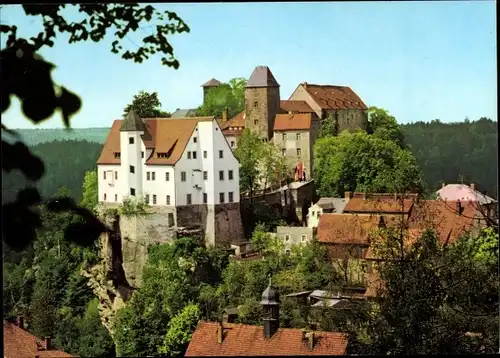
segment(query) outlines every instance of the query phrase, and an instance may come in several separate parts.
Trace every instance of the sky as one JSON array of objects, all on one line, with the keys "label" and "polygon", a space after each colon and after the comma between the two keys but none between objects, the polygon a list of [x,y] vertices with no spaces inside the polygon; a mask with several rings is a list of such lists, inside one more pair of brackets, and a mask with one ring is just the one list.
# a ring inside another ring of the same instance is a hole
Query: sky
[{"label": "sky", "polygon": [[[58,36],[54,47],[41,49],[42,57],[56,65],[53,80],[81,96],[84,105],[71,121],[74,128],[109,127],[114,119],[120,119],[124,108],[139,91],[158,92],[164,110],[173,111],[179,108],[196,108],[202,101],[202,84],[213,77],[224,82],[235,77],[249,77],[256,65],[268,65],[279,83],[282,99],[288,99],[300,82],[350,86],[367,105],[385,108],[401,123],[439,119],[443,122],[463,121],[467,117],[473,121],[485,116],[497,121],[496,46],[496,14],[494,1],[417,1],[411,2],[232,3],[180,4],[153,4],[160,10],[174,11],[190,26],[190,33],[171,36],[171,43],[181,67],[177,70],[161,65],[159,54],[140,65],[110,52],[112,36],[99,43],[92,42],[68,44],[65,36]],[[26,16],[20,5],[4,5],[0,11],[1,23],[18,25],[18,36],[33,36],[41,30],[41,21],[36,17]],[[61,116],[57,113],[38,127],[24,117],[18,99],[14,97],[1,122],[11,128],[63,128]],[[136,48],[142,38],[151,34],[151,25],[145,24],[137,32],[125,37],[124,47]],[[76,16],[76,11],[68,10],[68,16]]]}]

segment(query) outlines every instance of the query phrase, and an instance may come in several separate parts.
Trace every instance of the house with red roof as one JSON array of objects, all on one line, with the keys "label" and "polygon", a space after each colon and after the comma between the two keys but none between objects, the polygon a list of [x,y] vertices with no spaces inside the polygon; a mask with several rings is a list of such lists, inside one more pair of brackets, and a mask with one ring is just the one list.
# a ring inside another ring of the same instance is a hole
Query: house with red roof
[{"label": "house with red roof", "polygon": [[302,356],[319,355],[324,356],[345,355],[348,343],[348,338],[344,333],[331,332],[309,331],[298,329],[280,328],[279,319],[279,311],[280,301],[278,291],[273,288],[270,283],[262,295],[261,303],[264,313],[263,326],[258,326],[232,323],[200,321],[193,334],[185,355],[186,357],[199,356]]},{"label": "house with red roof", "polygon": [[50,338],[41,339],[24,330],[24,321],[22,317],[19,317],[17,324],[13,324],[4,320],[4,358],[56,358],[77,357],[56,349],[52,345]]}]

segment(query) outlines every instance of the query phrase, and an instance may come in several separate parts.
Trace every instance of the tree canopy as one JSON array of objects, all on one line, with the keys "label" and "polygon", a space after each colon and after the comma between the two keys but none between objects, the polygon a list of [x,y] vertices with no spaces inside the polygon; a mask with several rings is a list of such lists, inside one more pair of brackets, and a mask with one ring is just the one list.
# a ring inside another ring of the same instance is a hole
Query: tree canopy
[{"label": "tree canopy", "polygon": [[244,90],[247,80],[243,78],[233,78],[227,83],[223,83],[216,87],[209,89],[203,104],[199,106],[196,112],[198,116],[214,116],[220,119],[223,111],[227,108],[229,118],[233,117],[237,114],[244,110],[244,105],[245,101],[244,96]]},{"label": "tree canopy", "polygon": [[402,130],[400,126],[397,122],[394,116],[390,115],[388,111],[382,108],[373,106],[368,109],[368,132],[372,134],[377,137],[381,138],[385,140],[390,140],[396,143],[400,148],[405,148],[405,138]]},{"label": "tree canopy", "polygon": [[345,191],[386,192],[408,192],[421,193],[424,188],[424,183],[420,169],[417,165],[415,159],[410,151],[400,148],[395,142],[359,131],[354,133],[344,132],[335,137],[327,137],[318,139],[315,144],[315,175],[317,182],[319,194],[323,196],[343,196]]},{"label": "tree canopy", "polygon": [[141,91],[133,97],[132,103],[126,105],[123,112],[123,116],[125,116],[133,109],[141,118],[170,117],[170,113],[161,110],[161,103],[158,96],[157,92],[150,93],[145,91]]}]

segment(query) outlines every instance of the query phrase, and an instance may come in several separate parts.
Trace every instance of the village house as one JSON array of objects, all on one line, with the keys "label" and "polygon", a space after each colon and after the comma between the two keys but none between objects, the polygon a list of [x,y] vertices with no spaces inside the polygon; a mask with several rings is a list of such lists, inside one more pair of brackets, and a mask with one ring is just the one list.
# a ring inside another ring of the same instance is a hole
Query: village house
[{"label": "village house", "polygon": [[307,220],[307,226],[313,228],[317,228],[319,219],[323,213],[343,213],[344,208],[346,204],[346,199],[344,198],[324,197],[320,199],[308,209]]},{"label": "village house", "polygon": [[315,235],[315,229],[307,227],[299,226],[277,226],[276,231],[276,236],[281,239],[284,244],[284,249],[286,254],[289,255],[291,252],[293,246],[300,245],[305,245],[311,242]]},{"label": "village house", "polygon": [[[232,148],[236,148],[237,140],[245,127],[259,133],[264,140],[271,141],[278,147],[283,156],[287,158],[287,162],[291,170],[295,169],[300,163],[302,170],[306,177],[313,177],[313,159],[312,148],[319,134],[322,119],[331,118],[340,133],[344,130],[367,129],[367,107],[351,88],[344,86],[320,85],[304,83],[300,83],[288,100],[280,100],[280,86],[268,66],[257,66],[251,75],[245,88],[245,110],[228,120],[221,121],[221,128]],[[204,91],[218,84],[209,81],[204,86]]]},{"label": "village house", "polygon": [[[258,326],[221,322],[209,322],[203,321],[199,322],[193,334],[185,355],[189,357],[194,356],[285,356],[332,355],[345,355],[348,342],[346,334],[333,332],[307,331],[300,329],[280,328],[279,315],[280,298],[278,292],[271,286],[271,282],[262,295],[261,303],[264,313],[263,326]],[[233,315],[238,313],[232,310]]]},{"label": "village house", "polygon": [[210,236],[217,236],[223,224],[228,227],[229,223],[218,222],[215,217],[221,212],[235,212],[231,226],[236,229],[241,229],[241,218],[239,212],[240,195],[239,190],[239,164],[222,133],[216,120],[212,117],[198,117],[178,119],[164,118],[142,119],[132,110],[124,119],[114,121],[97,163],[98,175],[98,196],[100,205],[111,205],[123,203],[127,199],[144,199],[149,206],[163,210],[169,226],[189,227],[194,224],[201,224]]},{"label": "village house", "polygon": [[46,337],[41,339],[31,334],[24,329],[24,320],[22,316],[18,317],[17,325],[4,320],[4,358],[52,358],[75,357],[74,356],[54,348],[51,341],[50,337]]}]

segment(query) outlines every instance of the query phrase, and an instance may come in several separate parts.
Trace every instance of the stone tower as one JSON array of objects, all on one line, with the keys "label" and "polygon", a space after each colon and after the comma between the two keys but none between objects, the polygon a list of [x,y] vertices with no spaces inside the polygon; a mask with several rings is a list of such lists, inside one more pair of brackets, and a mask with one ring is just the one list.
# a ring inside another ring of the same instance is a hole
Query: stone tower
[{"label": "stone tower", "polygon": [[270,140],[273,136],[274,122],[276,114],[280,113],[280,94],[279,90],[280,86],[274,77],[270,69],[266,66],[257,66],[254,70],[249,79],[245,88],[245,127],[260,134],[263,139]]},{"label": "stone tower", "polygon": [[271,279],[269,279],[269,284],[265,291],[264,291],[262,295],[262,299],[260,303],[263,307],[264,315],[263,322],[264,320],[264,334],[265,338],[270,338],[278,331],[279,327],[279,306],[280,300],[278,291],[272,288]]},{"label": "stone tower", "polygon": [[205,103],[205,100],[210,89],[217,87],[221,84],[221,82],[214,78],[212,78],[201,86],[203,89],[203,103]]}]

